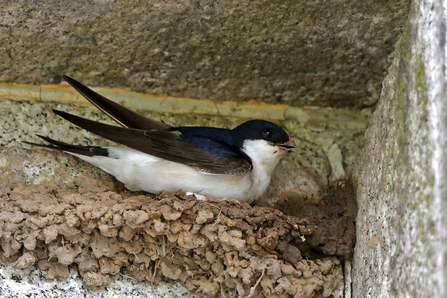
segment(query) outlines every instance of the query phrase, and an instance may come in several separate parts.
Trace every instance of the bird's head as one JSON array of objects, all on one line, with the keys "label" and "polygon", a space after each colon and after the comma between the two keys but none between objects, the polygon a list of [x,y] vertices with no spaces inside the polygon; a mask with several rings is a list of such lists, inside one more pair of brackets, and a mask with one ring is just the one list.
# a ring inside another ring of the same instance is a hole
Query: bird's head
[{"label": "bird's head", "polygon": [[250,157],[253,162],[258,163],[264,167],[266,171],[271,172],[284,154],[292,151],[295,146],[295,142],[281,127],[274,123],[263,120],[250,120],[240,125],[233,129],[233,132],[238,141],[238,145],[245,154]]}]

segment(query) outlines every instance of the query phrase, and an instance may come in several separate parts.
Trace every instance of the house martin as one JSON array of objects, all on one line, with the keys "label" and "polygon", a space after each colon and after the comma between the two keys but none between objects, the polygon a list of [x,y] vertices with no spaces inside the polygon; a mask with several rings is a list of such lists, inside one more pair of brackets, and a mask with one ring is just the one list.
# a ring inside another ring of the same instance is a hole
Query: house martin
[{"label": "house martin", "polygon": [[174,192],[180,189],[214,200],[230,199],[250,203],[260,197],[267,190],[272,172],[281,158],[295,147],[293,139],[279,126],[271,122],[262,120],[249,120],[232,129],[209,127],[171,126],[162,122],[147,118],[116,103],[95,92],[72,78],[64,76],[65,80],[91,103],[121,126],[115,126],[89,120],[61,111],[53,110],[54,113],[74,124],[90,132],[119,144],[111,147],[72,145],[39,135],[48,145],[28,143],[42,147],[60,150],[78,157],[114,176],[130,190],[157,193],[164,190]]}]

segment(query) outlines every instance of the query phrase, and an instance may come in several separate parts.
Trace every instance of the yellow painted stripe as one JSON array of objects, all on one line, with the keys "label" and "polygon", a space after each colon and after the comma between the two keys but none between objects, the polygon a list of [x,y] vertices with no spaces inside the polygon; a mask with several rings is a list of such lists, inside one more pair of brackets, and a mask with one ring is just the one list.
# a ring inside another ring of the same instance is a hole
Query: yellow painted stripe
[{"label": "yellow painted stripe", "polygon": [[[241,102],[216,102],[211,100],[203,99],[180,98],[167,96],[159,96],[134,92],[124,89],[100,88],[92,88],[93,90],[114,101],[124,104],[130,108],[160,112],[168,112],[182,114],[199,114],[229,116],[245,118],[252,118],[276,120],[296,120],[302,124],[312,123],[318,126],[318,123],[331,124],[347,128],[366,127],[369,116],[354,110],[313,107],[293,107],[285,105],[273,105],[255,101]],[[20,84],[0,84],[0,99],[73,103],[85,105],[89,103],[80,94],[66,83],[58,85],[43,85],[39,86]]]}]

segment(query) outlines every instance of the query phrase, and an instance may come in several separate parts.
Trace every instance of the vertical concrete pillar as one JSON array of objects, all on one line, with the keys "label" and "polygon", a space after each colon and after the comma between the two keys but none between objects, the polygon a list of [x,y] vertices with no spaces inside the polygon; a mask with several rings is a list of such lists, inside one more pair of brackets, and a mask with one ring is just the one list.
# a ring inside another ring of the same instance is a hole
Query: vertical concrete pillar
[{"label": "vertical concrete pillar", "polygon": [[354,259],[353,276],[353,297],[447,297],[447,132],[446,21],[447,2],[438,0],[418,0],[413,2],[412,11],[408,25],[396,48],[394,61],[384,82],[381,99],[366,135],[366,144],[355,175],[359,208],[357,227],[357,241]]}]

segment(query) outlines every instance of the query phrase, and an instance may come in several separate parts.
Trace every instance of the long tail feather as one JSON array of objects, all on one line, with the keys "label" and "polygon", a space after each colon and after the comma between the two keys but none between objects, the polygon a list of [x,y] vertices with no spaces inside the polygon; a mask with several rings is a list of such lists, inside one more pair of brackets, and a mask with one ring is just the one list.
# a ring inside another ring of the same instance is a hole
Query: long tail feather
[{"label": "long tail feather", "polygon": [[108,152],[107,148],[96,146],[89,146],[73,145],[58,141],[41,135],[36,135],[39,137],[51,144],[51,145],[40,144],[29,142],[23,142],[29,144],[35,146],[63,151],[74,153],[86,156],[108,156]]}]

